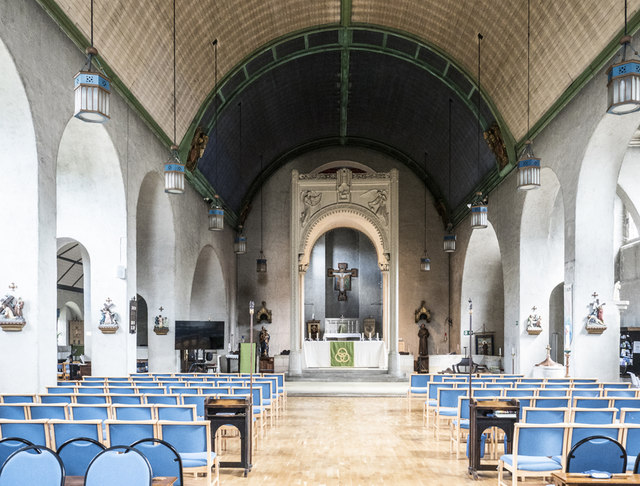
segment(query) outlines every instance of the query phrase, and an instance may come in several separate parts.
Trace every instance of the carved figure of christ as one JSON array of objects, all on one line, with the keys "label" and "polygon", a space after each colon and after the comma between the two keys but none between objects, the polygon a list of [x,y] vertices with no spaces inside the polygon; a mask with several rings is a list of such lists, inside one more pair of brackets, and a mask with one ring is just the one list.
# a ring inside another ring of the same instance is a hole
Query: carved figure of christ
[{"label": "carved figure of christ", "polygon": [[358,269],[348,269],[348,263],[338,263],[338,269],[329,268],[327,271],[327,277],[335,279],[334,284],[334,289],[339,291],[338,297],[338,301],[347,301],[347,294],[346,292],[351,290],[351,278],[358,277]]}]

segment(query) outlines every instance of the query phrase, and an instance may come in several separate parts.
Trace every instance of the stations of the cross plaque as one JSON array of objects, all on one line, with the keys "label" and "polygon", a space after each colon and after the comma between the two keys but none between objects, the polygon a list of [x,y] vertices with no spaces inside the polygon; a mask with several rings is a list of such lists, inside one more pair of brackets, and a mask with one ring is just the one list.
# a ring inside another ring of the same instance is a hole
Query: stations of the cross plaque
[{"label": "stations of the cross plaque", "polygon": [[327,278],[334,278],[334,290],[338,290],[338,301],[347,301],[347,291],[351,291],[351,279],[358,277],[358,269],[348,269],[348,263],[338,263],[338,269],[329,268],[327,271]]}]

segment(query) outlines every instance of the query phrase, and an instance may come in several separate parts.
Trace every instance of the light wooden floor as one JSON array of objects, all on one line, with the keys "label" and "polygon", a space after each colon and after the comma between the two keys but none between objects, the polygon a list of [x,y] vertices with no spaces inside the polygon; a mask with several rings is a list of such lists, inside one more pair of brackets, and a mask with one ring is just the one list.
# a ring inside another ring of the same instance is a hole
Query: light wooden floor
[{"label": "light wooden floor", "polygon": [[[254,466],[247,479],[242,476],[242,471],[233,469],[221,469],[220,477],[222,485],[372,485],[376,484],[411,485],[440,485],[453,486],[463,484],[497,484],[497,471],[482,472],[479,481],[473,481],[466,473],[467,461],[450,456],[448,440],[435,441],[422,425],[422,417],[415,404],[411,415],[406,410],[406,397],[289,397],[287,410],[275,428],[269,431],[254,458]],[[234,447],[230,442],[229,447],[230,453]]]}]

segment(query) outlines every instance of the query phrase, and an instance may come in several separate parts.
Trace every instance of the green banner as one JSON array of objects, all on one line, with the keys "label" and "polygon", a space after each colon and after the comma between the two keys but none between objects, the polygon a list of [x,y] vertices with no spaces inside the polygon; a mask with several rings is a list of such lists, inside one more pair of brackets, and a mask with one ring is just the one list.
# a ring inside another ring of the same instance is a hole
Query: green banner
[{"label": "green banner", "polygon": [[331,341],[330,344],[331,366],[334,367],[354,367],[354,342]]},{"label": "green banner", "polygon": [[256,364],[256,351],[257,343],[253,343],[253,353],[251,353],[251,343],[240,343],[239,369],[239,373],[249,373],[251,368],[251,364],[253,363],[253,373],[257,373]]}]

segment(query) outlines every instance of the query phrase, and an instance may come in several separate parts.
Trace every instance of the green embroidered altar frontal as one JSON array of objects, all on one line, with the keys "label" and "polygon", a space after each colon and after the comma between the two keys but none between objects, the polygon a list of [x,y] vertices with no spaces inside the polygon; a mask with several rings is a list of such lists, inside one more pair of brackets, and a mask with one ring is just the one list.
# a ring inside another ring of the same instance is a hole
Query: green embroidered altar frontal
[{"label": "green embroidered altar frontal", "polygon": [[331,341],[330,345],[331,367],[354,367],[354,343],[349,341],[344,342],[342,341]]}]

